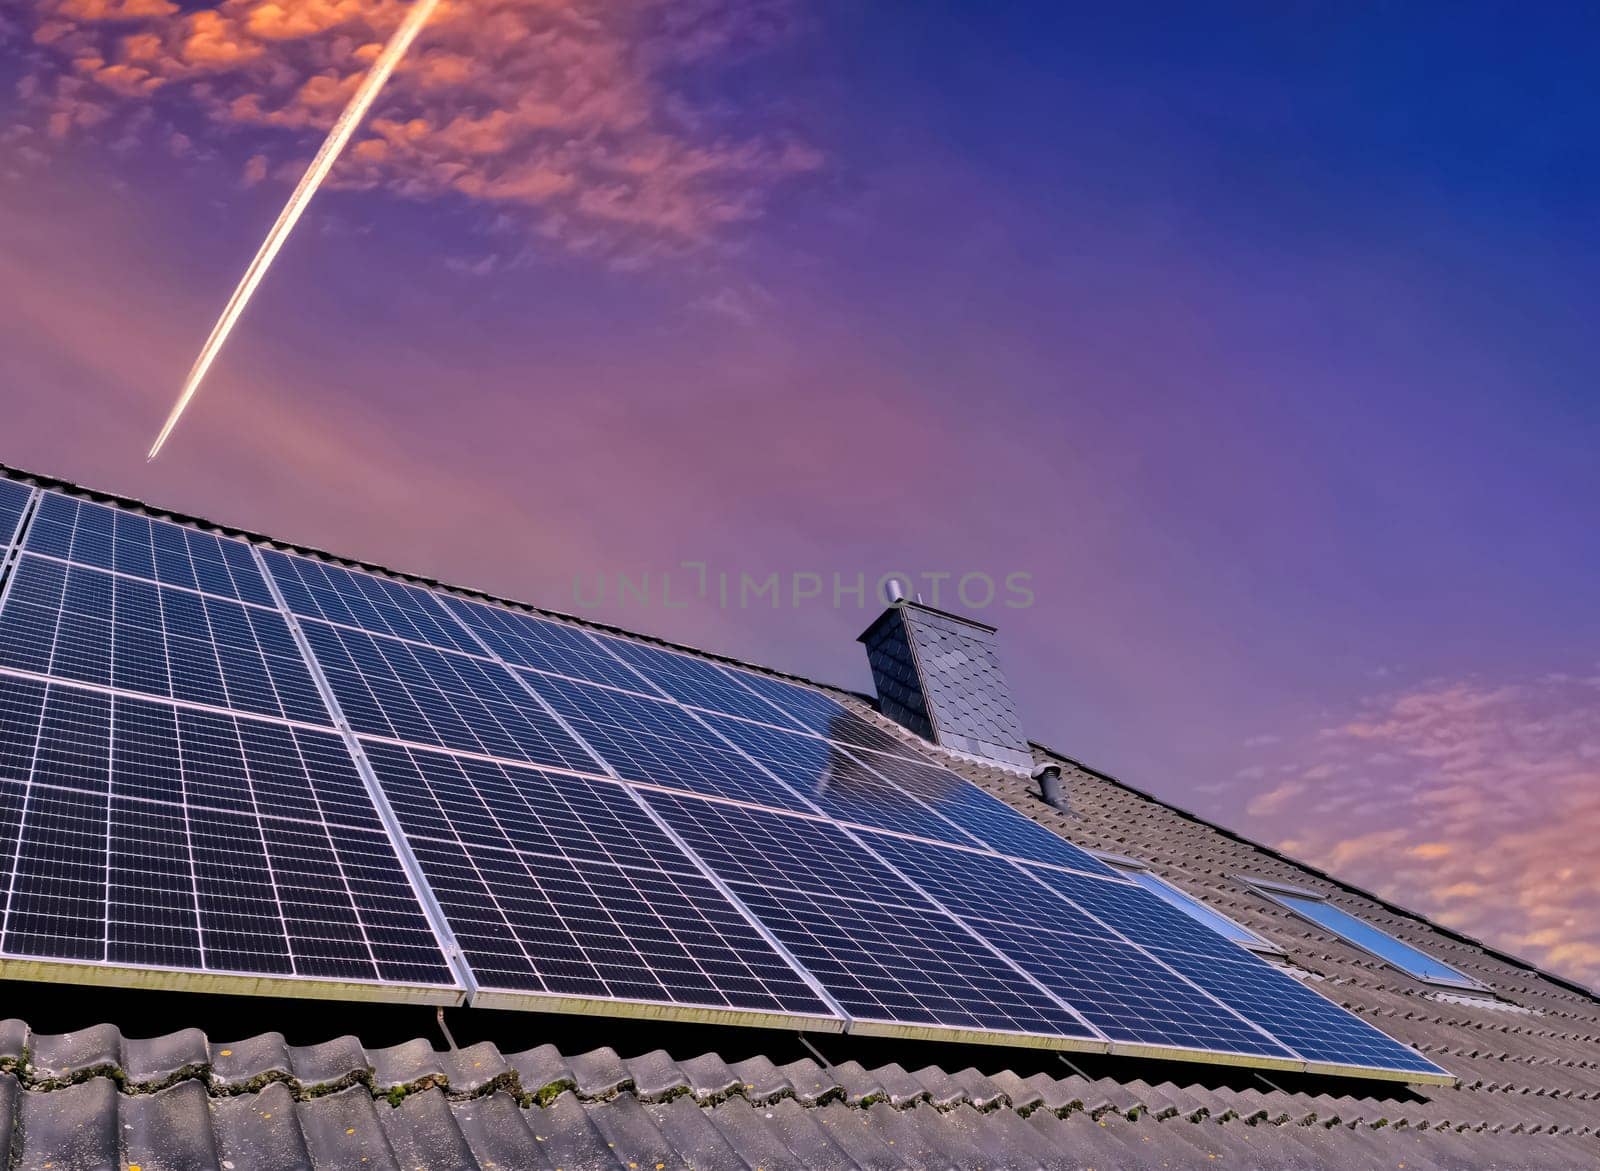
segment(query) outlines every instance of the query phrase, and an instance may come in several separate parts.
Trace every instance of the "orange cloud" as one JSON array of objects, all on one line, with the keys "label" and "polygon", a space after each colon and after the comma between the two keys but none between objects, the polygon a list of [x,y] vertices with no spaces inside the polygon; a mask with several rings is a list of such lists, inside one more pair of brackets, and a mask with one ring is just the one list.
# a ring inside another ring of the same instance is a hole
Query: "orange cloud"
[{"label": "orange cloud", "polygon": [[[773,188],[824,165],[820,151],[787,135],[738,133],[732,113],[695,107],[674,85],[675,72],[691,65],[701,76],[719,60],[761,52],[795,32],[790,0],[454,0],[443,5],[332,178],[334,186],[385,191],[414,201],[453,196],[498,206],[525,218],[534,236],[629,265],[687,252],[762,214]],[[89,125],[74,112],[86,101],[125,118],[160,94],[163,111],[194,137],[206,132],[222,149],[303,156],[336,118],[361,74],[406,9],[401,0],[221,0],[187,12],[166,0],[37,0],[35,37],[47,61],[27,83],[29,118],[61,138]],[[86,95],[61,92],[62,77],[76,77],[92,87]]]},{"label": "orange cloud", "polygon": [[1247,812],[1264,836],[1293,844],[1300,856],[1460,929],[1592,985],[1600,984],[1600,799],[1600,679],[1554,676],[1515,685],[1488,686],[1472,680],[1441,681],[1371,702],[1363,712],[1294,747],[1300,756],[1291,776],[1249,802]]}]

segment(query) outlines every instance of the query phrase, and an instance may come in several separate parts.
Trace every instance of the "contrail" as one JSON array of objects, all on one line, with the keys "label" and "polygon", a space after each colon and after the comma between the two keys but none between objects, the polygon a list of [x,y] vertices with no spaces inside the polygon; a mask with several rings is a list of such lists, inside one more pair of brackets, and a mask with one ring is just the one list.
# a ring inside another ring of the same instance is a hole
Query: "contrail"
[{"label": "contrail", "polygon": [[400,60],[401,60],[441,0],[415,0],[400,27],[396,30],[323,143],[240,282],[198,356],[178,398],[148,454],[147,461],[154,461],[173,431],[271,263]]}]

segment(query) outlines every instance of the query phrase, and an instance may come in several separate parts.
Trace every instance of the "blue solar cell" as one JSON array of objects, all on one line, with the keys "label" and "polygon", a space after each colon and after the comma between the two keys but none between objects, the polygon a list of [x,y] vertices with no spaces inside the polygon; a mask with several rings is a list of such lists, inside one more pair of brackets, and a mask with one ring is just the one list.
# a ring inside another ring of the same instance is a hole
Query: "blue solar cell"
[{"label": "blue solar cell", "polygon": [[274,604],[248,546],[238,540],[47,491],[29,530],[24,548],[32,552],[179,587],[270,607]]},{"label": "blue solar cell", "polygon": [[443,753],[370,742],[368,757],[479,981],[485,989],[514,993],[653,1001],[706,1008],[826,1016],[832,1011],[658,826],[619,783],[551,776],[538,770],[453,757]]},{"label": "blue solar cell", "polygon": [[871,832],[867,844],[969,923],[975,930],[1114,1041],[1289,1058],[1288,1051],[1209,996],[1184,981],[1174,970],[1107,932],[1104,926],[1029,879],[1020,868],[1004,860]]},{"label": "blue solar cell", "polygon": [[1238,962],[1259,962],[1243,949],[1143,888],[1125,883],[1081,876],[1043,867],[1030,867],[1028,871],[1055,891],[1135,943],[1143,946]]},{"label": "blue solar cell", "polygon": [[277,612],[26,554],[20,559],[0,622],[0,665],[100,685],[312,723],[331,724],[331,718],[283,620]]},{"label": "blue solar cell", "polygon": [[1241,963],[1207,960],[1185,964],[1184,974],[1218,999],[1252,1018],[1309,1061],[1443,1075],[1446,1071],[1285,974],[1247,955]]},{"label": "blue solar cell", "polygon": [[641,677],[605,651],[600,641],[579,629],[498,607],[454,597],[441,596],[442,603],[460,617],[484,643],[507,664],[647,693],[651,690]]},{"label": "blue solar cell", "polygon": [[454,985],[453,978],[343,743],[334,735],[24,679],[13,679],[0,693],[0,831],[0,888],[6,892],[0,953],[16,956],[252,974]]},{"label": "blue solar cell", "polygon": [[827,822],[651,791],[645,798],[853,1017],[873,1022],[1085,1038],[1092,1033],[876,859],[840,829]]},{"label": "blue solar cell", "polygon": [[698,793],[740,799],[776,807],[805,809],[804,802],[788,788],[760,771],[674,703],[543,675],[528,674],[527,681],[621,777]]},{"label": "blue solar cell", "polygon": [[274,550],[263,550],[263,557],[291,612],[295,614],[481,656],[482,648],[441,608],[440,602],[430,591],[405,583],[337,565]]},{"label": "blue solar cell", "polygon": [[590,772],[599,766],[517,682],[506,669],[491,661],[302,618],[305,636],[347,720],[359,733]]}]

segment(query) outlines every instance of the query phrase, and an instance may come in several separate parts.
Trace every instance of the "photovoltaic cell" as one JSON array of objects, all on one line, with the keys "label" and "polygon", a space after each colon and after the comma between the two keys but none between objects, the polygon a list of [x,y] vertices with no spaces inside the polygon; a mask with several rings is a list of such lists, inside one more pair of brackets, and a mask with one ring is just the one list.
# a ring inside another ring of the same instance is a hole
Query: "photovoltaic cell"
[{"label": "photovoltaic cell", "polygon": [[332,720],[279,612],[23,553],[16,567],[6,605],[0,615],[0,666],[241,711],[327,725]]},{"label": "photovoltaic cell", "polygon": [[509,759],[594,772],[597,764],[517,682],[506,669],[491,661],[303,618],[300,626],[348,722],[360,733]]},{"label": "photovoltaic cell", "polygon": [[371,742],[367,754],[483,988],[507,993],[651,1001],[690,1007],[826,1016],[832,1011],[618,783],[549,776],[539,770],[467,760],[435,752]]},{"label": "photovoltaic cell", "polygon": [[466,622],[473,632],[507,664],[642,692],[647,691],[647,685],[633,672],[605,651],[600,642],[582,630],[489,605],[454,597],[441,596],[442,603]]},{"label": "photovoltaic cell", "polygon": [[263,557],[291,613],[472,654],[482,654],[481,647],[444,612],[435,596],[422,588],[334,564],[272,550],[263,550]]},{"label": "photovoltaic cell", "polygon": [[248,546],[241,541],[47,491],[30,526],[25,548],[36,553],[175,586],[270,607],[274,605]]},{"label": "photovoltaic cell", "polygon": [[848,1012],[860,1020],[902,1026],[926,1026],[1084,1038],[1091,1032],[864,850],[845,833],[830,823],[654,791],[644,796]]},{"label": "photovoltaic cell", "polygon": [[669,702],[543,675],[526,674],[526,680],[620,776],[697,793],[739,799],[776,807],[804,809],[803,803],[791,790],[759,771],[681,708]]},{"label": "photovoltaic cell", "polygon": [[341,741],[327,734],[30,680],[11,679],[0,693],[0,819],[9,848],[0,852],[0,885],[6,892],[0,955],[260,975],[452,986],[452,976]]}]

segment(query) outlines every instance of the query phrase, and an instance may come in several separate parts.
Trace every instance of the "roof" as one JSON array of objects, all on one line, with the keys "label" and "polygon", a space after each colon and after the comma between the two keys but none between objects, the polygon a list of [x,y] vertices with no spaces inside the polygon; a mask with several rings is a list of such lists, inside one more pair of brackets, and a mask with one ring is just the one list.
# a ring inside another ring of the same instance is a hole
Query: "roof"
[{"label": "roof", "polygon": [[[151,1040],[134,1040],[138,1017],[62,1035],[35,1035],[19,1020],[0,1024],[0,1165],[27,1168],[153,1168],[754,1167],[1169,1167],[1226,1165],[1298,1168],[1594,1167],[1600,1160],[1600,1005],[1587,991],[1429,922],[1038,745],[1035,758],[1061,763],[1072,814],[1044,805],[1019,774],[944,754],[940,760],[1074,842],[1132,857],[1278,945],[1319,990],[1459,1076],[1460,1086],[1423,1088],[1256,1075],[1247,1071],[1085,1058],[947,1045],[895,1050],[887,1042],[823,1040],[821,1058],[792,1058],[792,1041],[772,1034],[769,1054],[720,1056],[690,1029],[666,1045],[626,1022],[584,1021],[585,1044],[551,1025],[554,1043],[508,1053],[488,1042],[442,1053],[426,1038],[374,1048],[330,1028],[320,1044],[292,1048],[283,1036],[304,1034],[303,1021],[241,1014],[258,1035],[239,1039],[188,1029]],[[1305,887],[1468,973],[1501,999],[1441,995],[1252,893],[1242,874]],[[860,696],[828,688],[882,727],[908,737]]]}]

